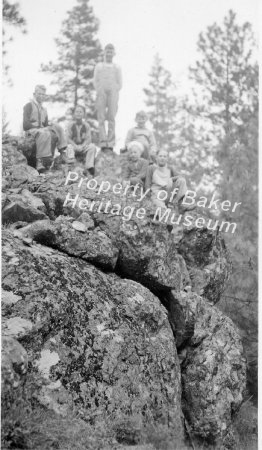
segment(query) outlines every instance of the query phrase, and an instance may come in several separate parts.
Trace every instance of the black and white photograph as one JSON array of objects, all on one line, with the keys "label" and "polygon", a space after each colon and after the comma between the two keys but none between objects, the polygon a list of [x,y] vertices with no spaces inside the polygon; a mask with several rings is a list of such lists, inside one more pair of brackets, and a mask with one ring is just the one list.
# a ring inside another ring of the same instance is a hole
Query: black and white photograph
[{"label": "black and white photograph", "polygon": [[2,286],[1,357],[1,450],[259,450],[258,419],[258,337],[259,333],[258,250],[259,207],[258,202],[259,86],[259,0],[2,0],[2,208],[1,273]]}]

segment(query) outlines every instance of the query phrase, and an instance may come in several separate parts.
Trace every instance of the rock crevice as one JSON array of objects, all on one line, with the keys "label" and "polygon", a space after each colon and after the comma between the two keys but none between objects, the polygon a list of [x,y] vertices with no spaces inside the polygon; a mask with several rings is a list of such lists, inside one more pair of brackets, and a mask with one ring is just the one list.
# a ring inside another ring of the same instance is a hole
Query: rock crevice
[{"label": "rock crevice", "polygon": [[[30,381],[33,385],[34,396],[27,395],[27,401],[66,419],[73,411],[94,429],[104,423],[108,448],[115,448],[122,443],[133,445],[151,442],[149,428],[165,435],[165,439],[182,444],[184,436],[183,412],[193,435],[215,445],[221,442],[230,429],[232,414],[242,402],[245,388],[246,369],[242,346],[236,326],[213,305],[219,300],[230,271],[230,261],[223,239],[219,233],[202,228],[175,226],[171,234],[165,224],[153,222],[149,201],[138,202],[133,196],[118,196],[111,193],[98,194],[74,183],[65,186],[65,172],[58,170],[42,176],[28,166],[13,140],[3,146],[4,196],[2,205],[5,228],[3,235],[3,287],[4,291],[3,332],[7,341],[3,380],[3,409],[7,410],[15,399],[19,402]],[[147,213],[142,219],[132,216],[129,221],[121,215],[92,211],[82,211],[78,204],[73,208],[64,203],[68,192],[72,195],[80,194],[87,200],[109,201],[133,208],[144,206]],[[121,158],[114,156],[111,167],[119,167],[110,174],[110,180],[119,181]],[[99,155],[97,180],[101,182],[109,157],[103,162],[103,155]],[[18,369],[24,360],[23,373]],[[12,360],[13,348],[16,356]]]}]

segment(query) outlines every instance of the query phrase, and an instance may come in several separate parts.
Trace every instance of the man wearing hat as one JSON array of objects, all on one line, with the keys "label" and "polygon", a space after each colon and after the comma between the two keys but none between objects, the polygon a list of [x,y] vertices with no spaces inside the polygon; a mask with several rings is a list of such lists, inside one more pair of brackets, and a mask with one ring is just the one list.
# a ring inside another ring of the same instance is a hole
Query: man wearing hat
[{"label": "man wearing hat", "polygon": [[40,172],[44,172],[46,168],[46,161],[51,165],[51,162],[56,145],[59,151],[62,155],[67,146],[66,139],[62,127],[57,124],[53,124],[49,125],[47,111],[42,104],[46,97],[46,88],[42,85],[36,85],[34,92],[34,96],[32,100],[24,106],[23,113],[23,128],[29,136],[30,135],[36,138],[36,169]]},{"label": "man wearing hat", "polygon": [[[96,91],[96,101],[97,117],[99,125],[99,132],[100,148],[113,148],[115,144],[115,119],[117,112],[118,106],[119,92],[122,87],[122,76],[120,67],[113,62],[113,58],[115,54],[115,50],[113,44],[106,44],[104,51],[104,61],[96,64],[94,72],[94,84]],[[106,133],[105,123],[106,119],[108,123],[108,130]]]}]

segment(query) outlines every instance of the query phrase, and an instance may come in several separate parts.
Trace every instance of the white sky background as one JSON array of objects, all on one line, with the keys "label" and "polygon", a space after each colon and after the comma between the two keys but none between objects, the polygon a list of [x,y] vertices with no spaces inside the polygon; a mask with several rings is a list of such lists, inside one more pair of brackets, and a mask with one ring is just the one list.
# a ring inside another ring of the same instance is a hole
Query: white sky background
[{"label": "white sky background", "polygon": [[[117,149],[122,145],[127,131],[133,125],[135,112],[144,107],[143,87],[147,87],[149,79],[148,75],[153,62],[154,55],[158,52],[163,60],[163,65],[172,72],[173,78],[177,83],[179,92],[187,91],[187,74],[188,66],[194,63],[197,57],[196,47],[199,33],[215,22],[221,23],[230,8],[236,12],[238,24],[248,20],[253,26],[254,32],[258,34],[258,0],[91,0],[95,15],[100,21],[98,36],[103,46],[110,41],[115,45],[117,54],[114,61],[122,67],[123,77],[123,87],[120,93],[119,111],[116,119]],[[56,61],[57,53],[54,38],[59,36],[62,20],[66,19],[66,12],[76,4],[76,0],[19,0],[20,10],[27,22],[28,34],[13,33],[15,39],[8,47],[8,60],[11,66],[10,75],[15,85],[11,88],[4,87],[3,100],[11,132],[15,135],[21,131],[23,106],[32,96],[33,89],[36,84],[42,83],[46,85],[50,94],[55,91],[55,87],[50,87],[51,76],[39,72],[41,63],[46,63],[51,60]],[[57,110],[50,104],[46,103],[50,118]],[[67,108],[66,106],[59,110],[61,116]]]}]

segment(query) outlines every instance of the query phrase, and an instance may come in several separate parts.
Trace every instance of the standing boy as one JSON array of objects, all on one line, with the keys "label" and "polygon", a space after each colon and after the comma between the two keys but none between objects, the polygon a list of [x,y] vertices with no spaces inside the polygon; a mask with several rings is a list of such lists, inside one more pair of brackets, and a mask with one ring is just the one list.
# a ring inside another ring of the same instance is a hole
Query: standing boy
[{"label": "standing boy", "polygon": [[[107,44],[104,50],[104,61],[97,64],[94,71],[94,84],[97,94],[96,101],[97,115],[99,126],[99,131],[100,147],[113,149],[115,142],[115,118],[117,113],[118,107],[119,92],[122,87],[122,76],[120,67],[113,63],[113,58],[115,54],[115,47],[111,44]],[[106,134],[105,121],[108,120],[108,130]]]},{"label": "standing boy", "polygon": [[155,162],[156,148],[156,143],[154,135],[152,131],[146,128],[146,123],[148,119],[147,114],[143,111],[139,111],[136,115],[135,120],[137,124],[135,127],[130,129],[127,134],[125,143],[127,147],[130,142],[135,140],[140,142],[143,146],[143,151],[140,157],[147,159],[150,163]]},{"label": "standing boy", "polygon": [[92,175],[94,175],[94,166],[96,151],[96,147],[91,141],[91,130],[89,124],[84,120],[85,116],[85,109],[82,105],[77,105],[74,111],[74,121],[69,125],[68,130],[68,134],[69,150],[73,150],[73,152],[76,158],[77,159],[84,163],[84,174],[85,176],[88,172]]}]

